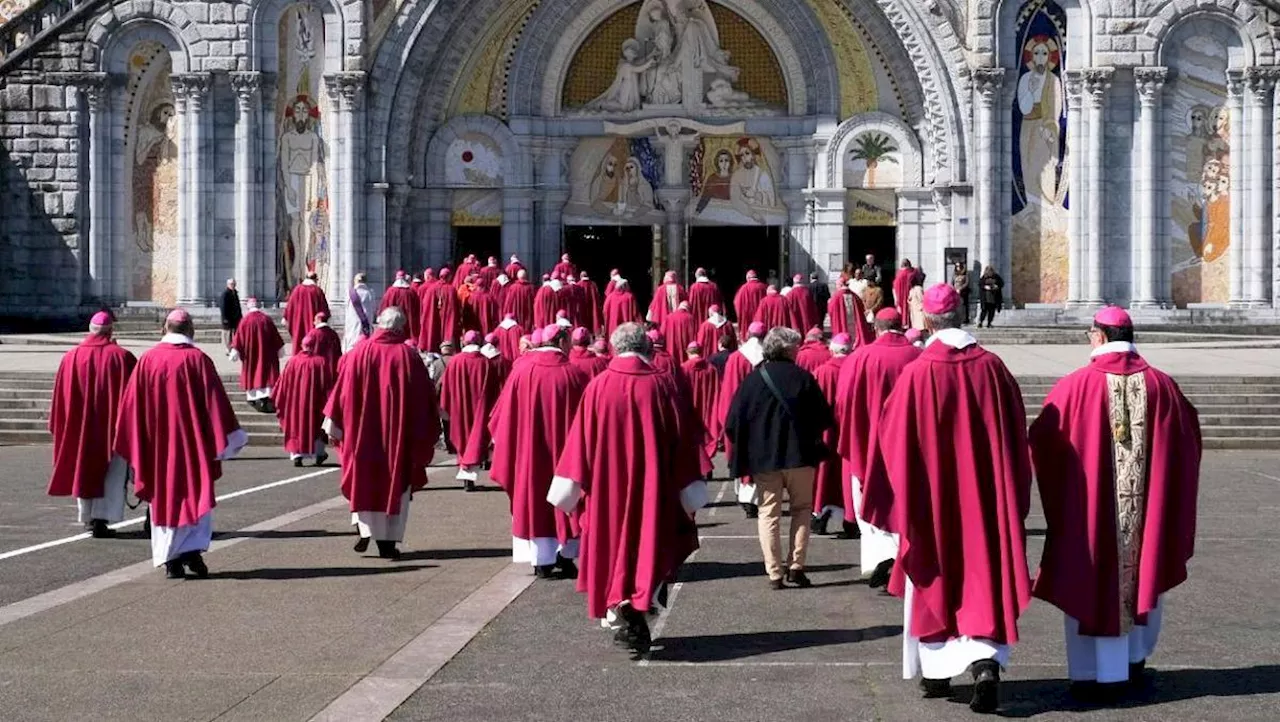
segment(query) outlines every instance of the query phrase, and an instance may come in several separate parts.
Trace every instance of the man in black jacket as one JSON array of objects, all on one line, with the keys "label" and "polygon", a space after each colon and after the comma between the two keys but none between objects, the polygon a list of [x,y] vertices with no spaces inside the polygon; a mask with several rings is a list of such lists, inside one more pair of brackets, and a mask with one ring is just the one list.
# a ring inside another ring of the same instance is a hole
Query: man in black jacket
[{"label": "man in black jacket", "polygon": [[233,278],[226,281],[226,288],[221,294],[219,303],[221,316],[222,341],[229,354],[232,340],[243,315],[236,286],[236,280]]},{"label": "man in black jacket", "polygon": [[[829,452],[823,444],[823,433],[835,426],[834,415],[814,377],[794,363],[802,337],[790,328],[780,327],[770,330],[763,343],[763,362],[743,381],[731,403],[726,419],[726,438],[732,442],[733,455],[728,459],[733,477],[751,476],[759,494],[758,532],[772,589],[783,589],[787,582],[803,588],[812,585],[804,572],[817,465]],[[785,565],[782,559],[779,534],[783,491],[789,496],[791,550]]]},{"label": "man in black jacket", "polygon": [[732,336],[727,334],[720,337],[718,343],[718,351],[708,358],[708,362],[715,368],[720,376],[723,377],[726,365],[729,358],[737,348],[737,344],[736,339]]},{"label": "man in black jacket", "polygon": [[828,307],[831,297],[831,290],[829,284],[820,280],[820,274],[817,272],[811,272],[809,276],[809,288],[810,294],[817,308],[817,319],[816,326],[823,327],[828,311]]}]

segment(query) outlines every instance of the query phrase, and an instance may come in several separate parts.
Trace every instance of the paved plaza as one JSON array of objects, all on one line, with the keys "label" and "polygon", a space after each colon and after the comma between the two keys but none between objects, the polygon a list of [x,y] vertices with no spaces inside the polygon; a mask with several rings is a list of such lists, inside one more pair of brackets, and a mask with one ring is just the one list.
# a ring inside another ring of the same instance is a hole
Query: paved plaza
[{"label": "paved plaza", "polygon": [[[768,590],[753,522],[743,519],[724,480],[712,483],[713,506],[699,514],[702,547],[683,569],[650,655],[633,663],[589,619],[571,581],[534,581],[529,568],[511,565],[507,498],[482,476],[485,492],[462,493],[449,457],[437,457],[428,489],[414,498],[403,560],[393,563],[352,552],[353,534],[335,467],[294,469],[276,449],[254,447],[224,467],[209,580],[168,581],[151,564],[136,512],[117,540],[80,539],[73,503],[44,496],[51,452],[44,446],[0,447],[0,719],[7,720],[492,720],[717,720],[804,721],[970,719],[965,686],[957,683],[955,702],[922,700],[913,683],[901,680],[901,601],[866,588],[857,565],[859,542],[820,538],[811,547],[812,590]],[[1044,603],[1032,603],[1002,689],[1003,715],[1048,720],[1276,720],[1280,713],[1280,584],[1273,573],[1280,565],[1274,521],[1280,511],[1280,452],[1214,452],[1204,458],[1196,550],[1188,581],[1167,597],[1165,625],[1150,687],[1117,710],[1078,707],[1066,694],[1061,614]],[[1252,349],[1208,353],[1150,348],[1147,355],[1179,373],[1276,373],[1274,350]],[[1000,350],[1019,374],[1056,374],[1085,358],[1084,347],[1007,347]],[[1043,545],[1044,519],[1035,507],[1028,521],[1029,558],[1034,568]],[[56,358],[56,351],[15,351],[9,345],[0,360]]]}]

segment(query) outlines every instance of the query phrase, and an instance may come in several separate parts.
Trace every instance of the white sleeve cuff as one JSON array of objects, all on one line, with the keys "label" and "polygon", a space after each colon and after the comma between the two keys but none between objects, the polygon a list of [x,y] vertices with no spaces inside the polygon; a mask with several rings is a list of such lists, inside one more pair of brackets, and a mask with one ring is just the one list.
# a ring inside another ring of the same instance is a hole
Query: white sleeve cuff
[{"label": "white sleeve cuff", "polygon": [[223,452],[217,456],[217,461],[222,461],[234,459],[247,444],[249,440],[246,432],[242,429],[238,429],[227,436],[226,446]]},{"label": "white sleeve cuff", "polygon": [[231,362],[241,362],[241,357],[237,350],[233,348],[229,354],[229,358]]},{"label": "white sleeve cuff", "polygon": [[554,477],[546,500],[554,506],[567,513],[573,511],[577,506],[582,497],[581,486],[572,480],[564,477]]},{"label": "white sleeve cuff", "polygon": [[699,480],[688,485],[681,490],[681,502],[684,509],[687,513],[691,514],[704,507],[709,503],[709,495],[707,485],[705,481]]},{"label": "white sleeve cuff", "polygon": [[335,423],[330,418],[326,418],[322,424],[322,429],[333,441],[341,441],[343,437],[342,428]]}]

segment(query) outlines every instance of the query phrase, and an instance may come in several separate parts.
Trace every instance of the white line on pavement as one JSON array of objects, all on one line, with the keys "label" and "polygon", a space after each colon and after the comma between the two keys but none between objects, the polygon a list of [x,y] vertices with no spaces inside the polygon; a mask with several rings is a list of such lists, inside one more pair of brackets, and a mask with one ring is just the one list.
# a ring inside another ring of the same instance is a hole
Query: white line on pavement
[{"label": "white line on pavement", "polygon": [[[337,471],[337,467],[321,470],[222,495],[215,498],[219,502],[262,491],[298,482]],[[91,534],[87,532],[10,551],[0,554],[0,561],[91,538]],[[145,517],[136,517],[109,525],[113,529],[119,529],[142,523]]]},{"label": "white line on pavement", "polygon": [[[653,660],[637,665],[651,667],[729,667],[733,668],[752,667],[854,667],[858,668],[901,667],[901,661],[872,661],[868,662],[850,661],[704,661]],[[1160,671],[1173,670],[1230,670],[1237,669],[1239,665],[1191,664],[1172,664],[1162,663],[1156,666]],[[1066,669],[1064,662],[1045,663],[1028,663],[1015,661],[1010,664],[1010,668],[1053,668]]]}]

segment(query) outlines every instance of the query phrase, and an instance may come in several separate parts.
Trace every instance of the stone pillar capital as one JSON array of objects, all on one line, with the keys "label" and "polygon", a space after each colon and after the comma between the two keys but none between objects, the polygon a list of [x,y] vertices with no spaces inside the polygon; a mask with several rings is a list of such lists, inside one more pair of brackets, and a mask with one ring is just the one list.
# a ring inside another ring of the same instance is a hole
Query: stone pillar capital
[{"label": "stone pillar capital", "polygon": [[1227,86],[1228,97],[1232,99],[1237,99],[1243,96],[1245,87],[1244,72],[1238,69],[1227,70]]},{"label": "stone pillar capital", "polygon": [[1154,106],[1158,101],[1169,74],[1168,67],[1139,67],[1134,70],[1136,87],[1141,104],[1146,107]]},{"label": "stone pillar capital", "polygon": [[349,111],[353,110],[360,99],[366,80],[366,74],[361,71],[342,71],[324,75],[326,92],[340,110]]},{"label": "stone pillar capital", "polygon": [[261,90],[263,79],[261,72],[234,72],[229,75],[231,84],[237,95],[239,111],[248,112],[255,97]]},{"label": "stone pillar capital", "polygon": [[993,108],[1003,87],[1006,69],[1001,67],[979,67],[972,70],[972,77],[974,86],[978,92],[981,103],[984,108]]},{"label": "stone pillar capital", "polygon": [[1262,104],[1266,96],[1272,90],[1280,76],[1280,68],[1269,66],[1256,66],[1245,69],[1243,80],[1257,104]]},{"label": "stone pillar capital", "polygon": [[194,111],[201,110],[212,86],[212,76],[207,73],[172,74],[171,79],[172,88],[175,99],[179,104],[180,109],[185,103]]},{"label": "stone pillar capital", "polygon": [[1114,74],[1114,68],[1089,68],[1081,71],[1085,90],[1089,96],[1090,106],[1094,108],[1102,108],[1106,95],[1110,88]]}]

